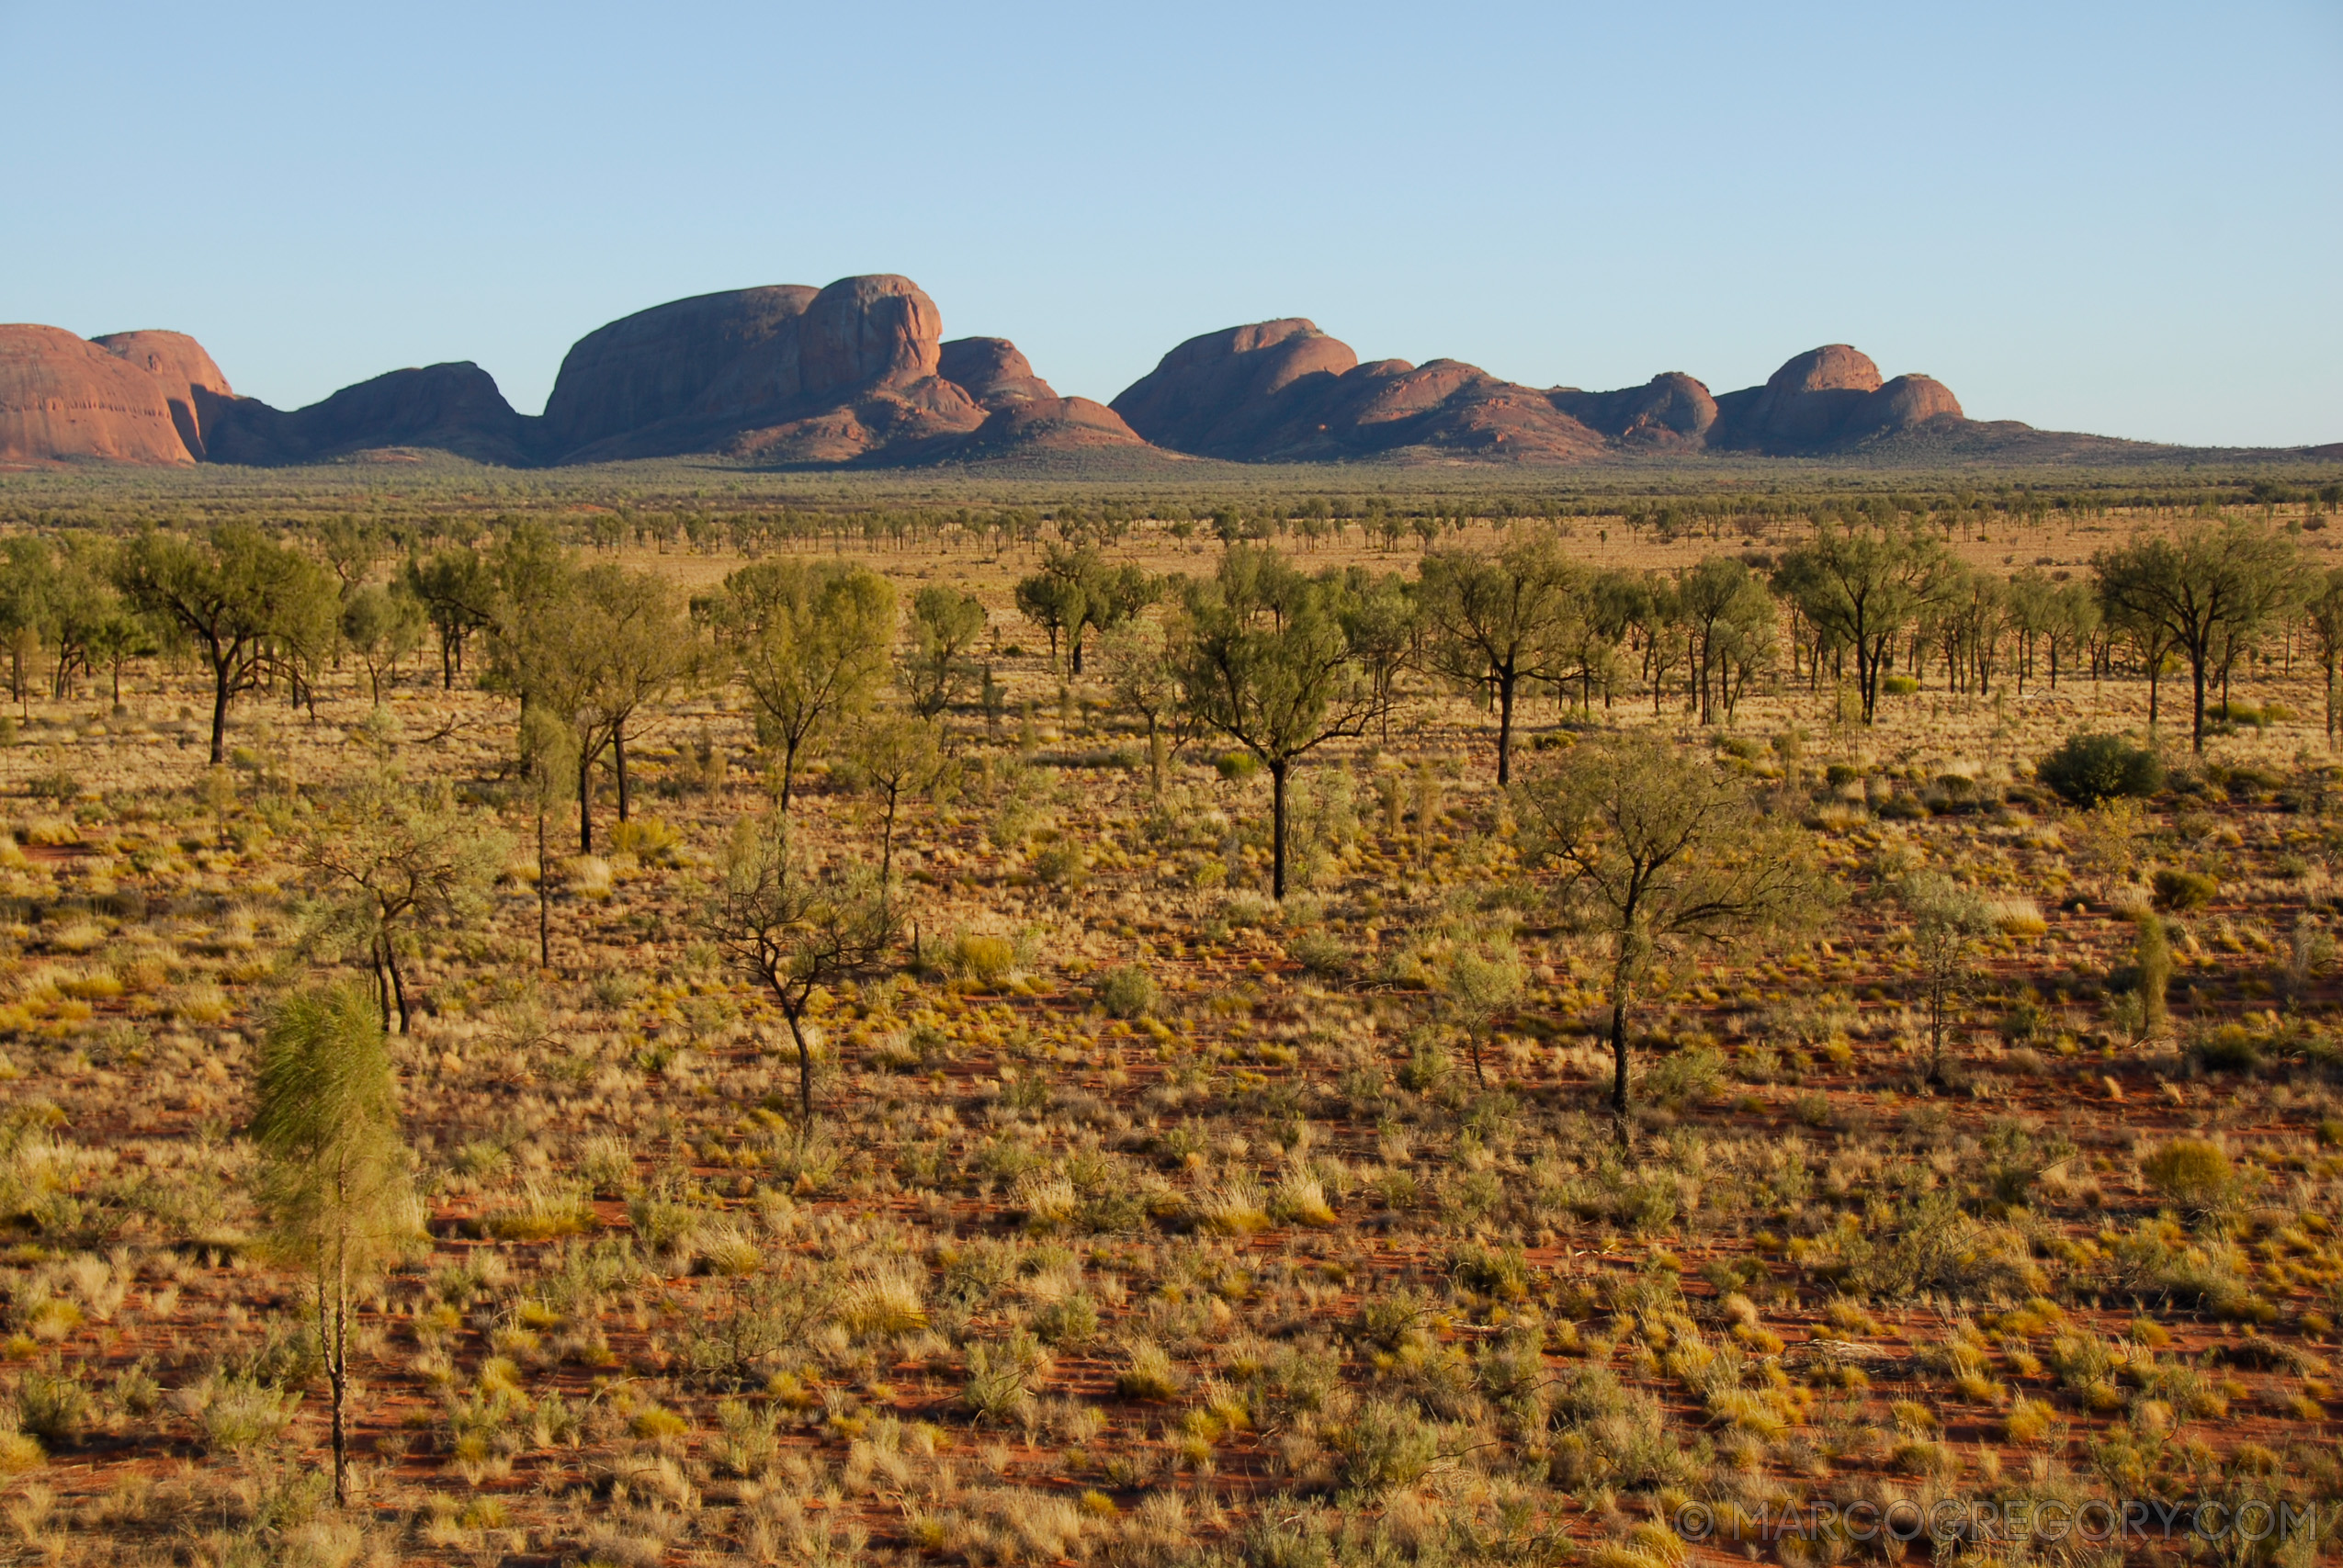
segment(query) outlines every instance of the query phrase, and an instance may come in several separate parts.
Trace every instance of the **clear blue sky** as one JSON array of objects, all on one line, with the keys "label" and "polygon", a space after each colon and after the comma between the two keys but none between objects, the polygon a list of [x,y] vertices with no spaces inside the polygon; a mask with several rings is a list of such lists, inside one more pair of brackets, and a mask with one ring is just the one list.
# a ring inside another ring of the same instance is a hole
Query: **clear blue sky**
[{"label": "clear blue sky", "polygon": [[2343,6],[2331,0],[2004,5],[965,5],[80,4],[0,0],[9,147],[0,164],[0,316],[94,333],[164,326],[198,336],[239,389],[288,407],[397,366],[472,358],[535,412],[570,342],[605,321],[672,298],[724,288],[901,271],[938,301],[948,333],[1011,336],[1060,390],[1109,399],[1182,338],[1239,321],[1306,314],[1368,357],[1460,357],[1525,382],[1611,388],[1681,368],[1722,390],[1759,381],[1792,352],[1835,340],[1950,383],[1973,416],[2196,444],[2343,440]]}]

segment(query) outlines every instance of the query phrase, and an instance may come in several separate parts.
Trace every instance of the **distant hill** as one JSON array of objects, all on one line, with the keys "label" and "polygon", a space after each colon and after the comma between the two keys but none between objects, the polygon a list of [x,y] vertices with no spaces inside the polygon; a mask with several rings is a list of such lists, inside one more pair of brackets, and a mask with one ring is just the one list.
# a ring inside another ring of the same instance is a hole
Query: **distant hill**
[{"label": "distant hill", "polygon": [[[1369,362],[1301,317],[1228,328],[1183,342],[1109,405],[1058,395],[1009,341],[993,337],[944,341],[938,308],[911,279],[877,274],[813,287],[759,287],[672,301],[604,325],[572,346],[541,417],[514,411],[485,370],[467,362],[391,371],[292,412],[237,395],[201,345],[183,334],[146,330],[86,340],[45,325],[0,325],[0,464],[300,465],[386,449],[435,450],[486,463],[523,468],[705,455],[768,467],[1058,466],[1106,462],[1110,453],[1285,464],[1380,459],[1557,465],[1645,456],[1863,458],[1916,466],[1940,462],[2124,463],[2187,456],[2190,450],[1967,419],[1952,389],[1921,374],[1884,378],[1872,359],[1848,344],[1823,345],[1793,357],[1763,385],[1718,394],[1681,371],[1613,391],[1527,388],[1456,360]],[[2341,447],[2292,448],[2292,457],[2335,455]]]}]

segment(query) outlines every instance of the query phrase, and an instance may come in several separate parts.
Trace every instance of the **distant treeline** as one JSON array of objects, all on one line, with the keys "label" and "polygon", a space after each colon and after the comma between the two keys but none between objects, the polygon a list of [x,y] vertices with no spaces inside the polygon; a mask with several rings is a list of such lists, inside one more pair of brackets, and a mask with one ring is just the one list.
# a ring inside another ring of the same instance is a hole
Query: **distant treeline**
[{"label": "distant treeline", "polygon": [[635,495],[506,483],[466,489],[449,484],[278,491],[95,480],[79,489],[49,476],[14,476],[0,483],[0,530],[194,528],[228,521],[258,521],[305,527],[334,522],[368,525],[402,548],[474,540],[526,519],[544,524],[566,541],[589,549],[652,548],[750,555],[791,548],[1029,547],[1050,535],[1119,543],[1139,524],[1159,525],[1179,539],[1263,540],[1431,546],[1447,533],[1525,520],[1625,528],[1632,537],[1772,540],[1821,522],[1875,525],[1920,519],[1952,532],[1965,523],[2211,516],[2256,508],[2273,518],[2281,508],[2321,517],[2343,503],[2343,479],[2292,483],[2265,478],[2192,485],[2041,485],[2009,481],[1851,491],[1844,489],[1653,491],[1385,493],[1352,491],[1033,497],[998,505],[855,496],[853,491],[786,500],[758,493],[756,485],[702,486],[684,496]]}]

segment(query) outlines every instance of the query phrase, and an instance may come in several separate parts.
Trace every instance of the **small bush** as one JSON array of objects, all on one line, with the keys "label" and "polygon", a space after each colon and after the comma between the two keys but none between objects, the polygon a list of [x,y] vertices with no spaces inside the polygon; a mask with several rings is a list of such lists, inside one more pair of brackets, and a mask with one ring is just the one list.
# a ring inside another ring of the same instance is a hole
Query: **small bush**
[{"label": "small bush", "polygon": [[1438,1455],[1437,1433],[1409,1405],[1394,1401],[1374,1400],[1363,1404],[1356,1416],[1335,1435],[1334,1447],[1341,1459],[1341,1480],[1344,1489],[1369,1496],[1378,1496],[1409,1486],[1423,1476]]},{"label": "small bush", "polygon": [[1068,840],[1059,840],[1044,847],[1033,856],[1032,866],[1036,878],[1045,886],[1062,890],[1078,890],[1087,880],[1087,863],[1079,845]]},{"label": "small bush", "polygon": [[2035,770],[2038,779],[2071,804],[2087,809],[2111,798],[2145,797],[2160,787],[2165,777],[2162,763],[2152,751],[2134,746],[2117,736],[2077,734],[2039,761]]},{"label": "small bush", "polygon": [[1036,1314],[1033,1322],[1034,1330],[1042,1342],[1054,1348],[1080,1348],[1095,1337],[1100,1324],[1096,1304],[1088,1295],[1078,1292],[1047,1303]]},{"label": "small bush", "polygon": [[1144,967],[1135,964],[1116,966],[1104,972],[1097,982],[1094,994],[1100,1005],[1111,1017],[1127,1021],[1142,1018],[1153,1011],[1160,1000],[1160,987]]},{"label": "small bush", "polygon": [[965,935],[956,941],[947,952],[948,965],[967,978],[987,988],[995,988],[1007,982],[1016,968],[1015,945],[1007,939],[994,936]]},{"label": "small bush", "polygon": [[2236,1179],[2234,1167],[2224,1149],[2207,1140],[2182,1137],[2160,1146],[2143,1162],[2143,1174],[2158,1193],[2187,1208],[2202,1212],[2218,1206],[2230,1193]]},{"label": "small bush", "polygon": [[976,1422],[1006,1424],[1023,1418],[1031,1404],[1034,1385],[1047,1371],[1049,1359],[1037,1337],[1019,1330],[1005,1342],[972,1345],[968,1353],[968,1378],[962,1391],[962,1403]]},{"label": "small bush", "polygon": [[77,1441],[91,1414],[93,1404],[78,1369],[67,1373],[53,1356],[46,1364],[28,1367],[17,1388],[17,1415],[19,1427],[52,1447]]},{"label": "small bush", "polygon": [[1673,1109],[1701,1103],[1714,1097],[1722,1087],[1724,1061],[1720,1053],[1711,1047],[1691,1047],[1662,1057],[1645,1072],[1641,1088],[1645,1097]]},{"label": "small bush", "polygon": [[242,1452],[274,1443],[284,1431],[300,1400],[300,1394],[255,1379],[241,1378],[227,1381],[212,1390],[202,1410],[201,1422],[206,1448],[213,1451]]},{"label": "small bush", "polygon": [[640,862],[672,863],[677,857],[683,845],[682,835],[674,829],[657,817],[640,817],[614,824],[609,830],[609,840],[614,852],[632,854]]},{"label": "small bush", "polygon": [[1919,682],[1915,677],[1905,675],[1889,675],[1881,680],[1880,688],[1883,694],[1893,696],[1905,696],[1916,694],[1919,689]]},{"label": "small bush", "polygon": [[1130,1346],[1126,1367],[1117,1375],[1115,1386],[1118,1394],[1126,1398],[1161,1401],[1174,1398],[1180,1392],[1183,1382],[1166,1350],[1149,1341],[1138,1341]]},{"label": "small bush", "polygon": [[2152,881],[2154,902],[2157,908],[2168,911],[2187,911],[2202,908],[2211,902],[2218,889],[2217,880],[2207,874],[2185,871],[2168,867],[2156,870]]},{"label": "small bush", "polygon": [[2252,1072],[2262,1062],[2261,1043],[2251,1031],[2235,1024],[2228,1024],[2208,1032],[2190,1043],[2190,1055],[2209,1071]]}]

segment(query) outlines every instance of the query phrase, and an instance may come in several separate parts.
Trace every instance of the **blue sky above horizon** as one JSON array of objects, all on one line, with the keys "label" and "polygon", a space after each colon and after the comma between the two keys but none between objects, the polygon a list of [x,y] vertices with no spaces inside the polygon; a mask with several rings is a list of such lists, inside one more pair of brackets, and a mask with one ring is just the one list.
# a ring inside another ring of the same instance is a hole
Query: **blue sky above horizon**
[{"label": "blue sky above horizon", "polygon": [[2181,443],[2273,445],[2343,440],[2343,15],[2333,0],[2232,4],[1593,7],[1577,5],[841,7],[730,4],[81,6],[0,0],[14,144],[0,180],[0,315],[85,333],[165,326],[198,337],[239,389],[289,408],[398,366],[474,359],[524,412],[538,411],[568,344],[608,319],[713,288],[900,271],[936,299],[947,334],[1012,337],[1060,391],[1108,400],[1187,336],[1242,321],[1306,314],[1368,358],[1461,358],[1522,382],[1612,388],[1684,369],[1720,391],[1758,382],[1794,352],[1837,340],[1952,385],[1972,416]]}]

